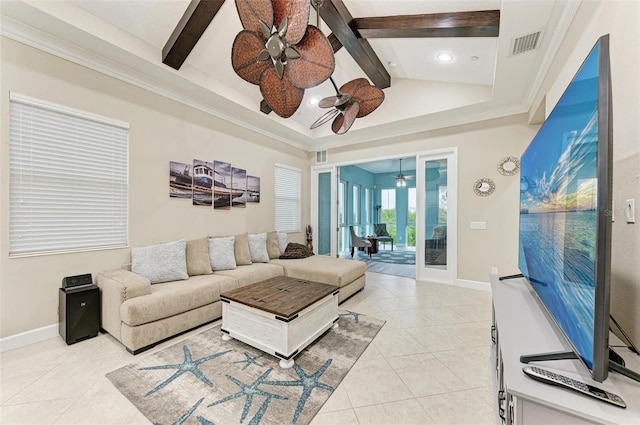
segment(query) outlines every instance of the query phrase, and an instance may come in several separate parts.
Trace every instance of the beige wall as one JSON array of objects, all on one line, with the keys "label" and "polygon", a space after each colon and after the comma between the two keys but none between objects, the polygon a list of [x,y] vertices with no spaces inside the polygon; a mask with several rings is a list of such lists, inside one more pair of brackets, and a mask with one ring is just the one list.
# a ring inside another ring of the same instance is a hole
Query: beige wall
[{"label": "beige wall", "polygon": [[[273,184],[275,162],[302,169],[302,188],[309,186],[309,155],[305,152],[255,134],[201,112],[107,76],[2,37],[2,74],[1,78],[2,140],[0,151],[1,184],[0,243],[0,338],[57,323],[58,288],[63,277],[115,268],[128,261],[128,250],[123,249],[9,259],[8,254],[8,213],[9,209],[8,128],[9,91],[15,92],[124,121],[130,123],[130,161],[129,240],[132,247],[185,238],[194,238],[212,234],[272,231],[274,219]],[[171,160],[190,163],[193,159],[222,160],[247,170],[249,174],[261,177],[262,203],[228,211],[192,206],[190,200],[170,198],[168,190],[168,167]],[[309,212],[307,191],[303,191],[302,226],[308,223]],[[290,234],[290,240],[303,242],[303,233]]]},{"label": "beige wall", "polygon": [[[527,117],[523,115],[493,120],[388,140],[384,140],[341,149],[333,149],[329,151],[330,160],[337,163],[426,151],[447,147],[458,147],[458,253],[457,279],[488,282],[491,267],[496,266],[501,274],[517,274],[519,187],[518,176],[504,176],[498,173],[497,164],[500,159],[509,156],[519,157],[532,139],[539,127],[526,125]],[[478,197],[473,191],[473,182],[482,177],[492,178],[496,185],[496,190],[490,197]],[[483,221],[487,223],[487,230],[470,230],[470,221]]]},{"label": "beige wall", "polygon": [[612,226],[611,312],[630,335],[636,344],[640,344],[640,213],[636,213],[636,224],[626,224],[624,213],[624,200],[633,198],[640,206],[640,43],[640,2],[636,1],[584,1],[581,5],[538,96],[538,101],[546,95],[547,112],[551,109],[599,37],[610,33],[611,72],[613,107],[614,170],[613,193],[615,221]]}]

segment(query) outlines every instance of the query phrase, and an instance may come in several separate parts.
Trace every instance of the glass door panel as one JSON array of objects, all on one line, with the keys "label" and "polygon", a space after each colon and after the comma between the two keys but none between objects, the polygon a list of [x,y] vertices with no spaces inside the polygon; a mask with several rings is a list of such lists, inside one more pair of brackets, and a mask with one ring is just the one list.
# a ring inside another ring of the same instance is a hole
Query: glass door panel
[{"label": "glass door panel", "polygon": [[319,255],[333,256],[337,255],[337,204],[336,197],[337,193],[336,168],[332,166],[320,166],[318,167],[312,167],[311,178],[311,220],[313,231],[313,240],[314,252]]},{"label": "glass door panel", "polygon": [[447,174],[447,159],[425,161],[425,254],[424,265],[431,268],[446,269],[447,265],[447,187],[448,183]]},{"label": "glass door panel", "polygon": [[331,237],[332,233],[331,218],[332,209],[331,194],[331,171],[327,172],[322,172],[318,173],[318,212],[317,235],[317,255],[331,255]]}]

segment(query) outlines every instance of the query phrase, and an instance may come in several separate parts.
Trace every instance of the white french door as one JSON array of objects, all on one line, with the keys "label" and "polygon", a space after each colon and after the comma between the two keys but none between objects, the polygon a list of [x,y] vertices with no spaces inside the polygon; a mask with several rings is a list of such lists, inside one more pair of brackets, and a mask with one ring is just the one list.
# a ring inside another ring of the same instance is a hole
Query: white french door
[{"label": "white french door", "polygon": [[457,148],[450,148],[417,155],[416,170],[417,185],[416,226],[416,275],[418,280],[439,282],[453,284],[457,277]]}]

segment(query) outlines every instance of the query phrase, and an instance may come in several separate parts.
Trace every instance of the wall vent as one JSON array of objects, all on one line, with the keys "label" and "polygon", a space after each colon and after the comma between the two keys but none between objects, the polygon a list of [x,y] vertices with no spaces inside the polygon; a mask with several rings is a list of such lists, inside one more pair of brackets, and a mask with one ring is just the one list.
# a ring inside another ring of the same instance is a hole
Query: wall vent
[{"label": "wall vent", "polygon": [[518,55],[536,49],[541,38],[541,31],[538,31],[525,35],[512,39],[511,47],[510,52],[510,56]]},{"label": "wall vent", "polygon": [[316,164],[322,164],[327,163],[328,159],[327,151],[325,150],[321,150],[323,151],[316,151]]}]

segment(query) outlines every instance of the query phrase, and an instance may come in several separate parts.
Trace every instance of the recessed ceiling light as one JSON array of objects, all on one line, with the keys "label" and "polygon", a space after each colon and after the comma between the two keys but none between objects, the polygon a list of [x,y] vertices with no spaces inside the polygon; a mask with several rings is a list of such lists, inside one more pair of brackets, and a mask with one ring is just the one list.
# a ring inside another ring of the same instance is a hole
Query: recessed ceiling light
[{"label": "recessed ceiling light", "polygon": [[475,61],[479,60],[479,57],[474,55],[473,57],[472,55],[470,59],[473,61]]},{"label": "recessed ceiling light", "polygon": [[390,61],[388,63],[389,68],[395,69],[397,66],[398,65],[394,62]]},{"label": "recessed ceiling light", "polygon": [[319,103],[320,99],[320,98],[316,96],[309,98],[309,104],[312,105],[317,105]]},{"label": "recessed ceiling light", "polygon": [[452,60],[453,58],[453,57],[450,53],[442,52],[437,55],[437,59],[440,61],[444,62],[448,62]]}]

